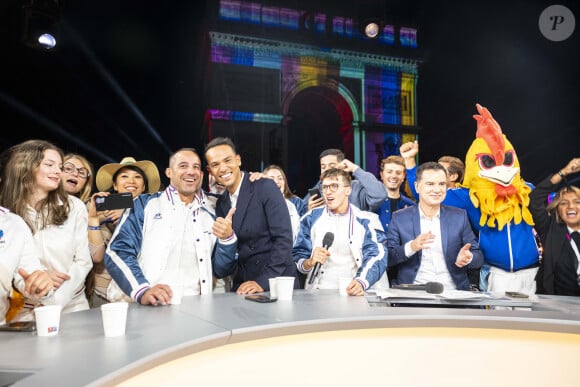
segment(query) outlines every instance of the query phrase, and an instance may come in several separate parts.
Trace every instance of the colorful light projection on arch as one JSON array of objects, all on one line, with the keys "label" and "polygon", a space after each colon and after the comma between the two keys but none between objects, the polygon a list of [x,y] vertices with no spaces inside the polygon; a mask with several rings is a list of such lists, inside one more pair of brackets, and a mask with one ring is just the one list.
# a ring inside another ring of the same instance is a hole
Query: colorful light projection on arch
[{"label": "colorful light projection on arch", "polygon": [[410,133],[386,132],[366,132],[365,141],[366,156],[365,163],[365,169],[376,176],[379,176],[380,166],[381,160],[391,155],[400,155],[399,148],[404,143],[417,140],[417,135]]},{"label": "colorful light projection on arch", "polygon": [[249,112],[242,112],[238,111],[224,110],[210,109],[209,111],[210,117],[214,120],[239,121],[237,122],[255,122],[276,124],[281,122],[282,118],[282,115],[268,114]]},{"label": "colorful light projection on arch", "polygon": [[[387,69],[368,66],[364,70],[363,88],[364,96],[364,122],[369,123],[375,123],[397,125],[415,125],[415,90],[416,76]],[[330,62],[325,59],[308,56],[295,57],[272,53],[267,57],[257,55],[255,51],[249,48],[212,45],[210,54],[212,63],[222,63],[280,70],[282,74],[298,74],[299,79],[306,79],[317,80],[326,78],[330,75],[336,77],[340,74],[339,64]],[[316,86],[316,81],[309,86]],[[284,89],[282,93],[290,91]]]},{"label": "colorful light projection on arch", "polygon": [[[244,38],[240,36],[240,44],[225,45],[211,44],[211,62],[280,70],[282,80],[287,76],[309,81],[304,83],[299,87],[319,86],[319,82],[331,76],[334,80],[342,76],[361,80],[363,100],[359,102],[362,110],[359,114],[365,124],[393,125],[398,127],[415,126],[415,94],[417,75],[403,72],[399,69],[367,66],[360,72],[345,71],[340,69],[340,58],[327,59],[322,56],[313,56],[278,53],[273,50],[254,50],[243,45]],[[323,33],[330,24],[333,34],[347,38],[353,38],[360,35],[352,19],[344,17],[332,17],[331,23],[327,23],[327,16],[323,14],[313,14],[304,19],[305,14],[301,11],[233,0],[221,0],[220,5],[220,18],[235,23],[245,23],[292,30],[307,28],[316,33]],[[417,136],[411,133],[367,131],[364,136],[365,161],[366,169],[378,175],[380,160],[392,154],[398,154],[398,149],[402,143],[415,140]],[[212,119],[277,123],[281,121],[281,116],[247,112],[211,110]],[[396,35],[401,46],[416,47],[416,30],[404,27],[400,28],[397,34],[394,26],[385,25],[379,38],[383,44],[396,45]],[[344,143],[352,143],[352,131],[345,128],[338,133],[342,137]],[[282,98],[290,93],[295,84],[282,82]]]},{"label": "colorful light projection on arch", "polygon": [[[220,19],[231,22],[250,24],[295,31],[304,30],[320,34],[330,34],[339,37],[361,39],[369,39],[357,27],[357,22],[352,18],[341,16],[330,15],[320,12],[309,12],[302,10],[266,5],[256,2],[249,2],[237,0],[220,0],[219,13]],[[398,44],[403,47],[417,48],[417,30],[409,27],[400,27]],[[384,24],[378,39],[379,43],[387,45],[396,45],[395,25]]]},{"label": "colorful light projection on arch", "polygon": [[414,103],[415,97],[415,75],[408,74],[387,69],[367,66],[365,69],[364,90],[365,102],[365,122],[398,125],[415,125]]},{"label": "colorful light projection on arch", "polygon": [[[416,126],[415,113],[415,97],[416,75],[379,68],[367,67],[365,71],[365,124],[383,124],[401,126]],[[409,133],[387,132],[377,132],[367,131],[365,138],[366,160],[366,169],[378,176],[381,160],[386,157],[399,154],[399,148],[403,143],[416,140],[417,135]]]}]

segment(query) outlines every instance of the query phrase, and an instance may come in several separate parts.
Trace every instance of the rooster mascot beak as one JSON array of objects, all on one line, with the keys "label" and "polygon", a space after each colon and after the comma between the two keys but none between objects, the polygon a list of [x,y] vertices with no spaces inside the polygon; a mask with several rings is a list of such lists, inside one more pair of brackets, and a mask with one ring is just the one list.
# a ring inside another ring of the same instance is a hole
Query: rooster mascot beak
[{"label": "rooster mascot beak", "polygon": [[500,126],[486,107],[476,104],[479,114],[472,115],[477,122],[476,138],[471,145],[467,153],[465,163],[466,169],[462,186],[470,190],[470,198],[474,206],[481,209],[480,225],[483,226],[486,222],[489,227],[497,226],[500,230],[509,222],[513,220],[515,224],[519,224],[522,220],[533,226],[532,216],[528,209],[530,188],[520,176],[520,165],[514,148],[503,133]]}]

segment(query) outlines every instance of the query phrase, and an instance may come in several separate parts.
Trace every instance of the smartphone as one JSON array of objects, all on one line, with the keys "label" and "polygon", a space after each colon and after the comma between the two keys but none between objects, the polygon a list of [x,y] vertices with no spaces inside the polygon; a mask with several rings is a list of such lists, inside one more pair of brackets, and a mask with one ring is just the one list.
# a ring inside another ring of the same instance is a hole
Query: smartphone
[{"label": "smartphone", "polygon": [[111,194],[108,196],[96,196],[94,200],[95,200],[96,210],[98,211],[113,210],[118,209],[133,208],[133,196],[131,192],[124,193],[116,194]]},{"label": "smartphone", "polygon": [[23,321],[21,322],[14,322],[6,324],[0,325],[0,331],[6,331],[27,332],[32,332],[36,330],[36,326],[34,321]]},{"label": "smartphone", "polygon": [[257,294],[253,294],[245,296],[245,299],[248,300],[257,302],[262,303],[270,303],[275,302],[278,300],[275,298],[270,298],[269,296]]},{"label": "smartphone", "polygon": [[323,196],[318,188],[312,188],[308,190],[310,196],[318,195],[318,198],[320,198]]},{"label": "smartphone", "polygon": [[529,295],[528,295],[524,293],[508,291],[506,291],[505,294],[506,296],[514,298],[529,298]]}]

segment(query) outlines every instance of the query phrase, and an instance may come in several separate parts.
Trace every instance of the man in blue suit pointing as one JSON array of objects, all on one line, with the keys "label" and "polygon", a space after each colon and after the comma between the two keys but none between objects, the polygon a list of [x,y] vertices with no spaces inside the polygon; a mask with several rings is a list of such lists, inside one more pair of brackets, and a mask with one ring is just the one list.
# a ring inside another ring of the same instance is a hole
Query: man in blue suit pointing
[{"label": "man in blue suit pointing", "polygon": [[445,289],[469,290],[470,285],[466,270],[480,267],[483,262],[483,256],[476,238],[472,230],[465,210],[440,204],[445,198],[447,187],[447,172],[443,166],[435,162],[428,162],[418,166],[415,187],[419,195],[418,206],[408,207],[395,212],[392,216],[387,235],[389,266],[398,265],[398,274],[391,284],[424,284],[428,282],[438,282],[443,284]]}]

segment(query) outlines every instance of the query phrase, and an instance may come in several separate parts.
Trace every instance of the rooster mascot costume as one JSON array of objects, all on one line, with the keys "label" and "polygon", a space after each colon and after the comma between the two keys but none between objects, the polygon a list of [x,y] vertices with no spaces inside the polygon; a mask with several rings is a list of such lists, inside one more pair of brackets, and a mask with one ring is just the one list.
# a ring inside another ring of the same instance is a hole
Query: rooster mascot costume
[{"label": "rooster mascot costume", "polygon": [[468,150],[465,161],[465,174],[462,186],[448,190],[444,203],[466,209],[472,226],[479,235],[479,244],[484,255],[486,267],[482,269],[482,281],[483,289],[492,292],[518,291],[534,295],[536,287],[534,279],[538,269],[539,252],[534,233],[532,215],[528,209],[531,187],[520,177],[520,165],[514,148],[502,132],[501,128],[487,108],[477,104],[478,114],[473,116],[477,123],[476,138]]}]

